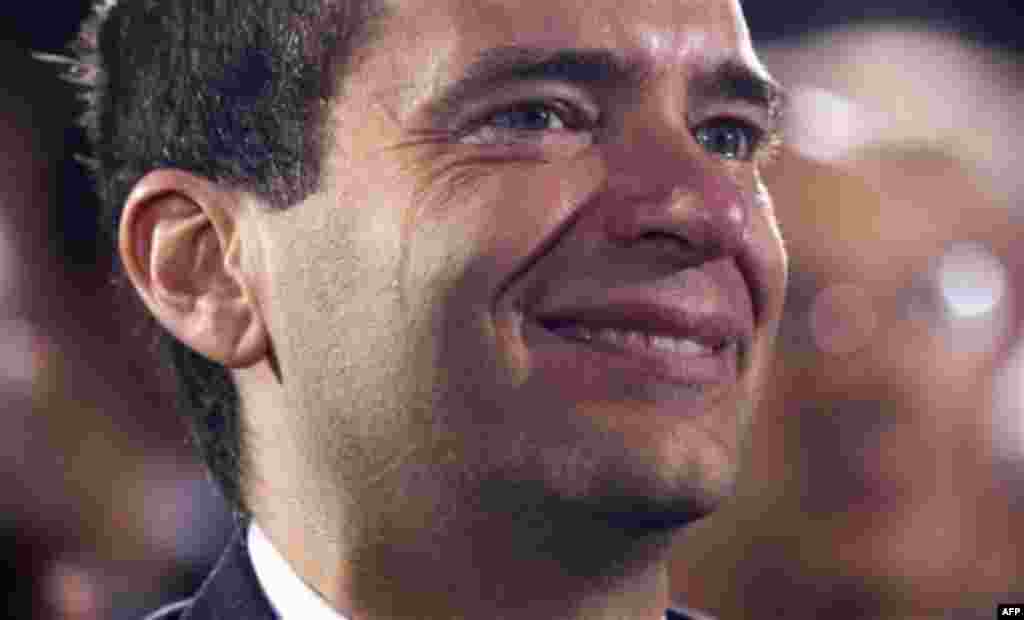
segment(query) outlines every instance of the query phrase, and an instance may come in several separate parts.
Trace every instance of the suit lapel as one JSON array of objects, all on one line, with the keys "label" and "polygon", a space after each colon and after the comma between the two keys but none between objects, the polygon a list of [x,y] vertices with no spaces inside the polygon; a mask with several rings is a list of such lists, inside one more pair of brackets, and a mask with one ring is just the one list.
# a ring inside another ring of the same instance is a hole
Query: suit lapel
[{"label": "suit lapel", "polygon": [[240,524],[217,564],[194,598],[193,604],[182,616],[180,620],[279,620],[263,592],[253,569],[248,551],[245,525]]}]

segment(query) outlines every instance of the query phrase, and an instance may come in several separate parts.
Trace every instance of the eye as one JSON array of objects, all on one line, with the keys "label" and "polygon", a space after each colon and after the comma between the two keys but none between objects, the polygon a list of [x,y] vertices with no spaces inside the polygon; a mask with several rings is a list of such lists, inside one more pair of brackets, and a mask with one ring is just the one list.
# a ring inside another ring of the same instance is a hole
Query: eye
[{"label": "eye", "polygon": [[763,137],[765,132],[761,129],[748,122],[733,118],[717,118],[699,125],[694,131],[694,135],[699,144],[709,152],[728,160],[750,161],[753,157]]},{"label": "eye", "polygon": [[535,131],[566,129],[568,124],[563,117],[563,112],[556,110],[549,105],[540,103],[524,103],[505,109],[491,116],[486,122],[492,127],[504,130]]},{"label": "eye", "polygon": [[472,125],[464,135],[464,140],[472,143],[497,144],[543,142],[545,134],[553,132],[576,132],[585,130],[589,123],[586,114],[570,103],[559,101],[532,101],[513,104],[491,113]]}]

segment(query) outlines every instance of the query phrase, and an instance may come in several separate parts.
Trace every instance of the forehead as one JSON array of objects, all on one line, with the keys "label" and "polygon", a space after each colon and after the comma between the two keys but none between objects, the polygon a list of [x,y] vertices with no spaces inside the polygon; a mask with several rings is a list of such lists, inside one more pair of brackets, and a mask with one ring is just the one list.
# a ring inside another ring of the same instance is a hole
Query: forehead
[{"label": "forehead", "polygon": [[488,49],[500,46],[518,46],[542,49],[606,49],[658,71],[684,72],[731,58],[763,72],[750,43],[749,34],[737,0],[642,0],[625,2],[621,0],[392,0],[391,11],[375,54],[388,70],[378,64],[369,77],[404,92],[406,105],[423,98]]}]

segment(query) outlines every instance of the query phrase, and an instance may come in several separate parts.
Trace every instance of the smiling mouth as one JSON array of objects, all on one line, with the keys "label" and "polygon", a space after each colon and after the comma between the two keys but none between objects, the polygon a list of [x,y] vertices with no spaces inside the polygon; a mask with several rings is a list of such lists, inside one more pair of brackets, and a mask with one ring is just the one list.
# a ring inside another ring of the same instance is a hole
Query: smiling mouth
[{"label": "smiling mouth", "polygon": [[607,326],[600,326],[571,321],[540,321],[543,328],[564,339],[592,346],[597,349],[615,351],[627,354],[669,356],[681,358],[695,358],[712,356],[721,353],[730,343],[724,340],[720,342],[704,343],[692,338],[685,338],[665,333]]},{"label": "smiling mouth", "polygon": [[739,348],[736,341],[724,338],[690,337],[640,329],[569,320],[538,320],[529,322],[526,335],[537,362],[546,374],[563,385],[580,382],[596,390],[616,384],[656,384],[681,386],[689,390],[734,384],[738,379]]}]

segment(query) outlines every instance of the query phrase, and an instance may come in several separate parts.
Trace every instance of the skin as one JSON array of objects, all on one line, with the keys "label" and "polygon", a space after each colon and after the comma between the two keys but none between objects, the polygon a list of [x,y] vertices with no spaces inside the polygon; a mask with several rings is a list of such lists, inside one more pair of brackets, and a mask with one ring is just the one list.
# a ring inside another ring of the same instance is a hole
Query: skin
[{"label": "skin", "polygon": [[[249,468],[245,486],[257,521],[303,579],[349,618],[660,618],[670,601],[665,565],[668,546],[681,526],[708,513],[731,492],[740,446],[781,311],[787,261],[755,160],[730,160],[695,141],[695,125],[728,114],[766,125],[766,115],[748,106],[693,96],[696,79],[727,58],[763,76],[737,3],[724,0],[642,3],[566,0],[541,3],[527,11],[513,1],[403,1],[331,109],[329,147],[320,191],[284,212],[271,212],[254,196],[175,170],[153,171],[141,181],[127,204],[119,241],[126,268],[148,307],[183,343],[231,368],[243,400]],[[696,303],[733,304],[753,327],[733,382],[686,390],[651,377],[633,381],[599,369],[596,376],[553,367],[526,336],[532,301],[553,286],[590,278],[611,286],[642,282],[675,288]],[[509,102],[562,99],[600,111],[607,124],[601,129],[543,128],[529,144],[509,144],[487,128],[457,138],[433,113],[442,89],[483,50],[506,45],[610,50],[645,64],[652,78],[636,89],[592,89],[564,83],[512,84],[489,90],[454,106],[455,124]],[[606,516],[630,517],[627,528]]]}]

